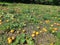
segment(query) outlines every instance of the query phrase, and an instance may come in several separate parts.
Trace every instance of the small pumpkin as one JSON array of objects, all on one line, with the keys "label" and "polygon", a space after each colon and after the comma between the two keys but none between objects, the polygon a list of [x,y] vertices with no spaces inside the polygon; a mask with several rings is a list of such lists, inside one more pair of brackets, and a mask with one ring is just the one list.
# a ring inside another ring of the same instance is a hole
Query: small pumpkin
[{"label": "small pumpkin", "polygon": [[9,20],[6,20],[6,22],[9,22]]},{"label": "small pumpkin", "polygon": [[22,30],[23,33],[27,32],[25,31],[27,30]]},{"label": "small pumpkin", "polygon": [[10,37],[9,36],[7,40],[10,40],[12,38]]},{"label": "small pumpkin", "polygon": [[15,29],[14,31],[13,29],[9,32],[14,33]]},{"label": "small pumpkin", "polygon": [[11,37],[13,41],[15,38],[14,36]]},{"label": "small pumpkin", "polygon": [[40,32],[36,32],[36,35],[40,34],[38,33]]},{"label": "small pumpkin", "polygon": [[33,37],[35,37],[35,34],[30,35]]},{"label": "small pumpkin", "polygon": [[12,43],[12,39],[9,39],[8,42],[8,44],[11,44]]},{"label": "small pumpkin", "polygon": [[0,20],[1,23],[3,21],[1,20]]}]

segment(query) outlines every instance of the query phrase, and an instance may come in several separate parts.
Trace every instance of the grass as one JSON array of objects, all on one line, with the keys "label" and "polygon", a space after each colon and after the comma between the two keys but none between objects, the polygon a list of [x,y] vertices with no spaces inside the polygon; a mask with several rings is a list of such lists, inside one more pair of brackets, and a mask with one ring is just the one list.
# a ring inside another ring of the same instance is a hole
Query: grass
[{"label": "grass", "polygon": [[[13,36],[17,39],[13,40],[13,42],[9,45],[13,45],[14,44],[15,45],[16,42],[17,45],[22,44],[20,45],[25,45],[26,42],[26,45],[59,45],[60,43],[59,44],[60,38],[60,6],[56,6],[46,5],[33,4],[29,4],[15,3],[3,3],[7,5],[8,6],[0,6],[0,36],[1,38],[6,36],[6,38],[7,38]],[[26,37],[28,38],[27,41],[25,37],[22,38],[22,40],[20,40],[19,34],[21,36],[23,35],[21,34],[22,32],[27,35]],[[2,45],[3,44],[5,40],[4,38],[4,41],[0,41],[3,43],[0,43],[0,45]],[[8,45],[7,40],[8,39],[6,39],[6,43],[4,44]],[[14,30],[14,33],[9,32],[12,30]],[[34,33],[39,32],[38,33],[37,35]],[[37,32],[33,33],[35,30]],[[32,38],[31,34],[32,35],[34,36]],[[24,30],[27,32],[22,31]],[[0,3],[0,4],[4,4],[2,3]],[[30,35],[30,38],[27,37],[29,37]],[[19,38],[17,38],[18,36]]]}]

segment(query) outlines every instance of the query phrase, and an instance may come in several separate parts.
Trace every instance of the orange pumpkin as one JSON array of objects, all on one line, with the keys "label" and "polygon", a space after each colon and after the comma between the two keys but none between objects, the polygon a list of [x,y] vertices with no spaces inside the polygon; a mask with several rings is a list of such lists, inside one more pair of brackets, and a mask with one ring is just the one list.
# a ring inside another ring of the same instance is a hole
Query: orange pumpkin
[{"label": "orange pumpkin", "polygon": [[8,42],[8,44],[11,44],[12,43],[12,39],[9,39]]},{"label": "orange pumpkin", "polygon": [[15,38],[14,36],[11,37],[13,41]]},{"label": "orange pumpkin", "polygon": [[36,35],[40,34],[38,33],[40,32],[36,32]]},{"label": "orange pumpkin", "polygon": [[9,32],[14,33],[15,29],[14,31],[13,29]]},{"label": "orange pumpkin", "polygon": [[30,35],[33,37],[35,37],[35,34]]}]

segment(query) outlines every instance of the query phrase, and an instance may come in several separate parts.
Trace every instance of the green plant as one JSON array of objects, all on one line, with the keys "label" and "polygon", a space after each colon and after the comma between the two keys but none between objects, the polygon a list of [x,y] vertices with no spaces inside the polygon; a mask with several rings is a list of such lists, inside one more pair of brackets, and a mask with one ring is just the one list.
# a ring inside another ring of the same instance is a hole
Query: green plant
[{"label": "green plant", "polygon": [[60,32],[57,32],[57,36],[56,34],[57,38],[59,38],[60,40]]},{"label": "green plant", "polygon": [[60,45],[60,39],[57,39],[54,45]]},{"label": "green plant", "polygon": [[34,40],[33,42],[32,37],[30,37],[26,40],[28,45],[34,45]]},{"label": "green plant", "polygon": [[10,8],[9,13],[14,14],[15,12],[15,10],[11,9]]},{"label": "green plant", "polygon": [[[16,41],[15,39],[13,43],[10,44],[13,45],[17,45],[19,44],[24,45],[22,44],[34,45],[34,40],[33,42],[32,38],[33,37],[27,36],[23,33],[22,33],[16,37]],[[27,37],[29,39],[24,38]]]},{"label": "green plant", "polygon": [[10,45],[14,45],[23,44],[25,41],[25,34],[23,33],[19,35],[16,37],[16,41],[15,39],[14,42]]},{"label": "green plant", "polygon": [[7,37],[6,35],[0,35],[0,45],[7,45],[7,39],[6,41]]}]

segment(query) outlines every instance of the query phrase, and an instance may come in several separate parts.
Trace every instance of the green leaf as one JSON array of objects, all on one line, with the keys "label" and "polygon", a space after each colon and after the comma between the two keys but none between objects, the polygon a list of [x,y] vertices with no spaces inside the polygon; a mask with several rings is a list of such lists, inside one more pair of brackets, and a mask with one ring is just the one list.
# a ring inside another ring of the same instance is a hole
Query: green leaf
[{"label": "green leaf", "polygon": [[25,41],[25,39],[23,38],[19,41],[23,44]]},{"label": "green leaf", "polygon": [[57,36],[60,40],[60,32],[57,32]]}]

